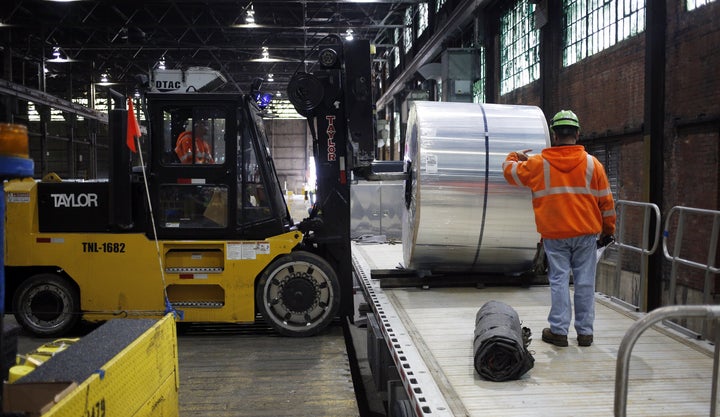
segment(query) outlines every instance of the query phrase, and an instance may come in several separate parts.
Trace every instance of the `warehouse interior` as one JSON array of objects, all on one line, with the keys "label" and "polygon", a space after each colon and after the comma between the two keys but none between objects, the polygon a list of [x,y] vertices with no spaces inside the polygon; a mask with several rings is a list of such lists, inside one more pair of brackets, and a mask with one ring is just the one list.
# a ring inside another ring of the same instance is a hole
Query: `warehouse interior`
[{"label": "warehouse interior", "polygon": [[[659,227],[673,207],[720,211],[720,33],[720,3],[716,0],[559,0],[394,0],[202,1],[6,0],[0,6],[0,123],[27,125],[30,158],[34,163],[32,177],[39,180],[53,174],[64,180],[93,181],[111,176],[112,135],[108,113],[119,106],[110,93],[111,89],[134,102],[141,132],[150,124],[142,110],[146,93],[169,87],[155,83],[164,71],[185,75],[197,69],[217,73],[217,78],[200,93],[239,94],[272,101],[263,104],[262,117],[278,179],[296,222],[302,220],[310,205],[307,192],[315,189],[313,130],[306,117],[297,112],[287,94],[294,74],[319,71],[323,43],[329,38],[366,41],[371,45],[370,80],[374,161],[401,164],[406,158],[408,123],[413,103],[422,101],[537,106],[548,121],[558,110],[571,109],[580,117],[580,143],[604,164],[615,200],[655,204],[662,215],[645,226],[641,215],[627,212],[628,235],[642,235],[644,226]],[[637,264],[636,254],[609,249],[611,261],[598,267],[598,291],[610,293],[648,311],[670,305],[717,304],[720,284],[713,269],[717,262],[717,220],[692,219],[693,241],[685,244],[684,258],[712,267],[711,271],[670,263],[659,250]],[[254,332],[260,339],[242,341],[256,349],[247,354],[262,357],[278,338],[282,352],[291,355],[293,341],[276,337],[262,324],[249,327],[189,328],[188,335],[204,335],[218,345],[216,355],[230,354],[233,344],[217,335],[242,336]],[[382,408],[382,392],[379,406],[364,391],[376,391],[362,361],[367,346],[345,335],[359,364],[329,382],[337,385],[366,380],[356,399],[336,400],[363,403],[356,415],[407,415]],[[181,389],[181,415],[280,415],[259,393],[252,408],[274,410],[266,413],[212,410],[214,405],[183,402]],[[617,285],[614,278],[616,264],[635,279],[644,274],[654,278],[643,284]],[[681,323],[710,340],[717,332],[689,318]],[[273,365],[274,376],[282,374],[284,365],[303,373],[300,357]],[[254,372],[266,385],[274,382],[256,368],[232,375],[252,386],[246,372]],[[203,346],[194,344],[191,350],[181,351],[180,360],[197,361]],[[192,361],[192,371],[211,379],[210,371]],[[199,376],[187,383],[195,390],[207,389]],[[311,407],[308,415],[341,415]],[[307,378],[321,379],[327,373],[314,368]],[[291,396],[283,408],[304,402]],[[344,355],[328,348],[328,354],[336,359]],[[357,179],[357,190],[369,184]],[[365,232],[351,229],[354,239]],[[42,339],[31,338],[26,348]],[[146,134],[138,140],[149,146]],[[395,199],[402,199],[402,191],[394,192]],[[311,389],[330,390],[327,384]],[[5,300],[5,313],[12,302]]]}]

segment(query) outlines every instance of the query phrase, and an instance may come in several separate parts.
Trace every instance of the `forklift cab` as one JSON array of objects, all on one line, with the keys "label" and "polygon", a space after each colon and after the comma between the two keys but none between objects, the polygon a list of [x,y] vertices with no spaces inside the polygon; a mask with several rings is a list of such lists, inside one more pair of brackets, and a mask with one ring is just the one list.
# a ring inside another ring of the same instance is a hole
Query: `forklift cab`
[{"label": "forklift cab", "polygon": [[147,94],[148,116],[150,120],[151,162],[149,185],[158,237],[176,239],[261,239],[287,232],[293,225],[271,157],[260,110],[248,96],[230,94]]}]

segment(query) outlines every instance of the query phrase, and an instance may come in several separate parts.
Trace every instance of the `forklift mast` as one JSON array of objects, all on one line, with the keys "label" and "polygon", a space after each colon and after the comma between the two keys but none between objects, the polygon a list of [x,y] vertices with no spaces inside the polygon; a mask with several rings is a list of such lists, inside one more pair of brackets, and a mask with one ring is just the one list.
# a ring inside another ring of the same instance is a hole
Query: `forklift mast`
[{"label": "forklift mast", "polygon": [[342,300],[341,315],[352,315],[352,270],[350,238],[350,183],[356,175],[364,176],[371,168],[375,150],[370,67],[371,60],[369,40],[346,41],[339,37],[332,36],[319,46],[319,70],[309,73],[300,72],[294,75],[288,86],[288,96],[298,113],[306,117],[313,137],[313,153],[316,163],[316,202],[309,217],[298,224],[298,228],[305,234],[306,246],[315,248],[335,269],[341,282]]}]

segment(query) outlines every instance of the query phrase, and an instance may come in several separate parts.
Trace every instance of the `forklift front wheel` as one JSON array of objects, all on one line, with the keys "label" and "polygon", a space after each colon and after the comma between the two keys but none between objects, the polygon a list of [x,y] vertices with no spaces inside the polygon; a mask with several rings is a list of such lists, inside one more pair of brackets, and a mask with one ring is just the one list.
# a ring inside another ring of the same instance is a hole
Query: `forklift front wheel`
[{"label": "forklift front wheel", "polygon": [[35,275],[22,282],[14,293],[13,302],[13,309],[17,322],[30,332],[40,337],[53,337],[62,335],[71,330],[77,323],[80,317],[80,308],[79,295],[75,286],[65,278],[52,273],[45,273]]},{"label": "forklift front wheel", "polygon": [[336,274],[328,262],[316,255],[308,252],[298,251],[280,257],[268,266],[261,276],[256,289],[256,302],[265,320],[282,335],[298,337],[312,336],[324,329],[333,319],[337,313],[340,303],[340,295],[339,282]]}]

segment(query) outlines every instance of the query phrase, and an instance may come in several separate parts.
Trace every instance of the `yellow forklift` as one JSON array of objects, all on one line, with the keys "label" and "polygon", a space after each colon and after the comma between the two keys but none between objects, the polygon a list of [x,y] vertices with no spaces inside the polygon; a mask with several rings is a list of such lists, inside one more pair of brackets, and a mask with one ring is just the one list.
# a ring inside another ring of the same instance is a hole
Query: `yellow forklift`
[{"label": "yellow forklift", "polygon": [[88,181],[19,179],[5,183],[7,205],[5,266],[8,304],[20,325],[38,336],[61,336],[71,330],[79,320],[102,321],[114,318],[159,318],[172,311],[180,322],[254,323],[259,314],[283,336],[308,336],[318,333],[336,317],[352,315],[352,278],[350,244],[350,176],[369,174],[374,156],[369,42],[363,40],[347,42],[334,35],[319,45],[318,71],[295,74],[287,93],[298,111],[309,119],[317,170],[317,199],[309,217],[296,224],[291,217],[270,153],[261,113],[254,95],[214,93],[146,93],[143,99],[148,131],[137,144],[150,144],[134,155],[126,144],[128,113],[123,95],[114,94],[115,108],[109,115],[111,147],[109,179]]}]

